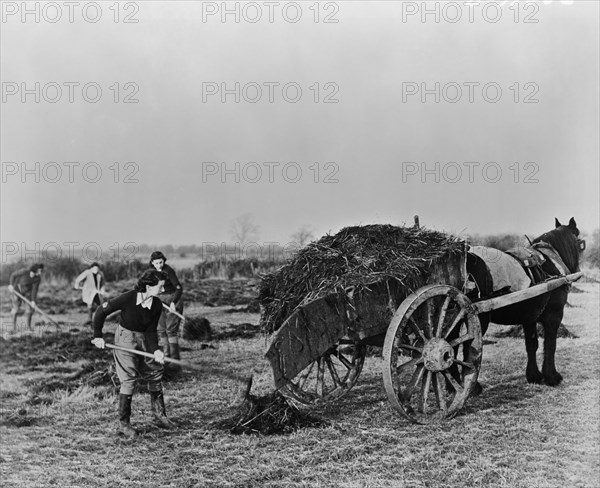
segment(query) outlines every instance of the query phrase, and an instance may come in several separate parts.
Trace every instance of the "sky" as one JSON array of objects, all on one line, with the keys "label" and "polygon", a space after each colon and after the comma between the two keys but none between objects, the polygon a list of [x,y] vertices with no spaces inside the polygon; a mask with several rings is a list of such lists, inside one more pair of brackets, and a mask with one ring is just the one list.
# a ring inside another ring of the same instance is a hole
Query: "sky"
[{"label": "sky", "polygon": [[245,214],[260,228],[254,241],[288,243],[299,228],[309,226],[315,238],[352,224],[411,224],[416,213],[424,226],[460,235],[514,233],[535,236],[553,228],[555,216],[565,223],[574,216],[581,230],[589,233],[599,226],[599,1],[542,1],[470,5],[463,2],[340,1],[334,2],[211,2],[189,1],[83,2],[76,8],[64,2],[25,2],[3,2],[0,27],[2,99],[0,121],[0,157],[2,168],[0,232],[4,250],[53,243],[138,243],[184,245],[233,241],[231,223]]}]

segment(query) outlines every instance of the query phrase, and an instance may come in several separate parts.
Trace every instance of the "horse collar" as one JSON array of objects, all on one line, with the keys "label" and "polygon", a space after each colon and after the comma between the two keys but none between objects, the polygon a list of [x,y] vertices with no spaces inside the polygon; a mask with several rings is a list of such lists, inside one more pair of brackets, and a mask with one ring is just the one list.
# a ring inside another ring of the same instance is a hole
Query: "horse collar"
[{"label": "horse collar", "polygon": [[561,276],[567,275],[571,273],[569,269],[554,247],[550,243],[543,241],[538,241],[537,243],[533,244],[533,248],[543,254],[547,259],[551,261],[558,271]]}]

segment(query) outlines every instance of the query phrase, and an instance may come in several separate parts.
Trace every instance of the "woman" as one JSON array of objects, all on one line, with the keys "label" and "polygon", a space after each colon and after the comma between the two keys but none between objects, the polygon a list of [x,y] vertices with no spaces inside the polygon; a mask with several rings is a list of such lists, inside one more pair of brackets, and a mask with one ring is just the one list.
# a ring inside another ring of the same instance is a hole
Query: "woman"
[{"label": "woman", "polygon": [[135,437],[137,433],[130,424],[131,402],[138,371],[142,379],[147,380],[151,398],[151,408],[155,422],[162,427],[170,428],[174,425],[166,416],[162,385],[163,366],[165,356],[158,346],[157,327],[162,310],[162,303],[157,297],[164,289],[166,275],[156,270],[147,270],[139,279],[134,289],[104,303],[96,311],[93,322],[94,332],[93,344],[100,349],[105,348],[105,342],[102,337],[102,330],[106,317],[116,311],[121,311],[120,323],[115,332],[115,344],[122,347],[149,352],[155,355],[153,359],[114,349],[114,355],[117,374],[120,382],[118,431],[130,438]]},{"label": "woman", "polygon": [[93,315],[98,306],[100,306],[103,302],[103,295],[106,295],[104,275],[100,269],[99,263],[94,262],[74,280],[74,288],[78,290],[82,289],[82,300],[87,304],[90,324],[92,323]]},{"label": "woman", "polygon": [[31,324],[32,319],[35,309],[35,304],[39,287],[41,280],[41,275],[44,269],[44,264],[40,263],[36,263],[29,268],[24,268],[16,270],[10,275],[8,289],[12,294],[12,305],[11,314],[14,334],[17,330],[17,317],[22,301],[21,297],[17,296],[15,291],[24,296],[31,304],[27,304],[26,315],[26,320],[29,331],[33,330]]},{"label": "woman", "polygon": [[[156,251],[151,254],[150,261],[150,269],[154,269],[161,271],[167,275],[164,292],[160,297],[161,300],[170,310],[163,310],[158,326],[159,344],[166,356],[179,360],[180,356],[179,342],[178,342],[180,323],[180,319],[174,312],[181,314],[183,313],[183,302],[182,298],[183,288],[177,277],[173,268],[166,264],[167,257],[160,251]],[[177,371],[177,367],[172,369]]]}]

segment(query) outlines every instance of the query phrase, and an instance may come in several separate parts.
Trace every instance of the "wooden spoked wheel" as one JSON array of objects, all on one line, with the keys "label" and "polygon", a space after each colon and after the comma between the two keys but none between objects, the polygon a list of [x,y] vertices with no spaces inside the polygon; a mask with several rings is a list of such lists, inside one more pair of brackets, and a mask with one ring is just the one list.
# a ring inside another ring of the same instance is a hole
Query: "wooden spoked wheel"
[{"label": "wooden spoked wheel", "polygon": [[352,343],[346,344],[341,343],[326,351],[323,355],[309,365],[299,374],[293,380],[289,380],[280,390],[283,395],[304,405],[319,405],[339,399],[349,391],[356,382],[363,366],[366,353],[366,346]]},{"label": "wooden spoked wheel", "polygon": [[463,406],[476,384],[482,358],[482,341],[480,324],[477,315],[471,311],[471,301],[455,287],[444,285],[429,285],[418,290],[405,299],[394,315],[386,334],[383,351],[383,377],[385,390],[393,407],[411,421],[422,424],[433,423],[454,417]]}]

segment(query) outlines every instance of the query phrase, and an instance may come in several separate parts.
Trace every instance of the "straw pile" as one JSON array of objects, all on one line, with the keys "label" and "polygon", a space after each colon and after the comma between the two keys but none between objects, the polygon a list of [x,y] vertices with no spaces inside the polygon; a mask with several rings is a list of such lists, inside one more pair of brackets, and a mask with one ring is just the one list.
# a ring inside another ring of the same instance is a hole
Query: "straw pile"
[{"label": "straw pile", "polygon": [[444,233],[413,227],[401,227],[389,225],[364,225],[344,228],[335,235],[327,235],[301,249],[292,260],[275,272],[264,276],[261,282],[258,299],[264,308],[261,318],[261,327],[267,334],[277,330],[296,307],[335,292],[347,293],[352,290],[359,291],[377,282],[396,280],[404,289],[413,290],[421,286],[431,264],[452,254],[463,252],[463,241]]}]

